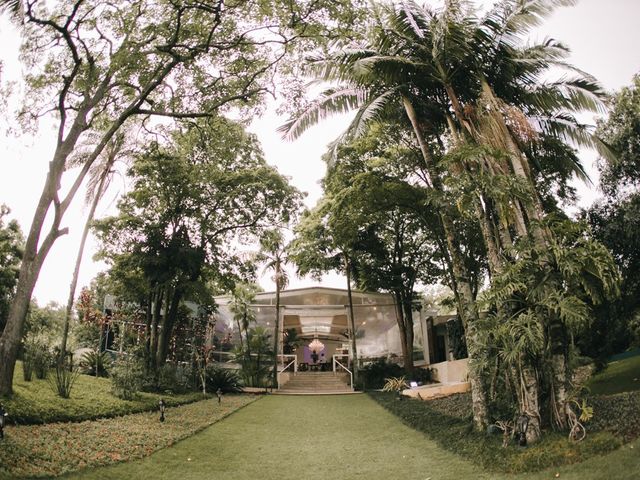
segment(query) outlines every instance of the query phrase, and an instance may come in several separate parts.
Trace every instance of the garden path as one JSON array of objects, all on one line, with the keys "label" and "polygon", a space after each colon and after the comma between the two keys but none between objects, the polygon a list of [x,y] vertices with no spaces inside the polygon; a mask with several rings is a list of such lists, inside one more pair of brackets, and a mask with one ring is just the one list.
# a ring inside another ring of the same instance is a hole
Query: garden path
[{"label": "garden path", "polygon": [[276,480],[302,479],[309,480],[355,479],[380,480],[395,479],[442,480],[514,478],[536,480],[557,478],[566,479],[605,479],[618,480],[637,479],[640,471],[640,441],[603,457],[594,458],[584,463],[529,475],[501,476],[485,472],[461,457],[444,451],[422,434],[409,428],[364,394],[351,396],[297,397],[278,396],[267,397],[248,406],[192,437],[142,460],[86,471],[69,478],[100,479],[151,478],[157,479]]}]

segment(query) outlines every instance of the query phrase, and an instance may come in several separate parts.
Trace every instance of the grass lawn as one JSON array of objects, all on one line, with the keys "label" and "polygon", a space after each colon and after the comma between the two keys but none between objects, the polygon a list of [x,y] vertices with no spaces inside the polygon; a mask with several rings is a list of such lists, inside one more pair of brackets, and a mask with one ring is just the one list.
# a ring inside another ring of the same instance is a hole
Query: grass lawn
[{"label": "grass lawn", "polygon": [[405,479],[409,480],[510,479],[517,478],[537,480],[559,478],[573,480],[603,479],[616,480],[636,480],[640,471],[640,440],[605,456],[596,456],[581,464],[520,476],[488,473],[460,456],[444,450],[421,433],[408,427],[366,395],[301,397],[270,396],[252,404],[198,434],[142,460],[85,471],[68,477],[76,479],[108,479],[143,478],[188,480],[209,478],[219,480],[289,480],[363,479],[372,480]]},{"label": "grass lawn", "polygon": [[601,395],[608,395],[625,392],[640,390],[640,355],[628,358],[610,363],[605,371],[593,376],[587,384],[590,389],[592,394]]},{"label": "grass lawn", "polygon": [[26,424],[48,423],[62,421],[79,421],[107,417],[111,417],[156,409],[160,398],[164,398],[167,405],[171,406],[194,402],[203,398],[201,393],[189,393],[181,395],[155,394],[151,393],[141,393],[138,398],[132,401],[126,401],[118,398],[111,393],[111,380],[104,378],[100,378],[84,375],[79,376],[72,390],[70,399],[62,399],[53,392],[47,380],[38,380],[34,378],[30,383],[23,380],[21,363],[17,362],[14,376],[14,394],[10,399],[0,398],[10,416],[9,423]]},{"label": "grass lawn", "polygon": [[92,467],[140,458],[171,445],[180,440],[190,436],[253,401],[259,397],[246,395],[229,395],[224,397],[222,404],[218,404],[217,400],[207,400],[167,409],[165,422],[160,424],[157,412],[142,413],[107,419],[74,423],[58,423],[7,428],[4,440],[0,441],[0,480],[27,477],[49,477],[88,467]]}]

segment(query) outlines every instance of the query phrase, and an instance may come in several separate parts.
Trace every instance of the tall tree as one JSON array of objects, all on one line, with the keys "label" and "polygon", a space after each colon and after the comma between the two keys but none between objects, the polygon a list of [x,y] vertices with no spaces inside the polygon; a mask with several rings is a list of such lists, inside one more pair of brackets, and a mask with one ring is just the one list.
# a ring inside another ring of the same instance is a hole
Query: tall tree
[{"label": "tall tree", "polygon": [[[127,0],[118,4],[104,0],[75,0],[51,2],[20,1],[24,9],[24,60],[29,67],[22,119],[26,121],[53,112],[57,125],[57,138],[45,184],[39,199],[28,235],[16,293],[0,343],[0,394],[10,394],[17,352],[27,307],[44,261],[57,239],[69,230],[62,225],[65,215],[91,167],[118,130],[128,123],[153,116],[179,118],[206,116],[233,104],[250,107],[260,100],[276,70],[276,66],[299,39],[298,45],[309,46],[310,40],[326,33],[328,28],[353,17],[344,13],[347,2],[331,4],[281,1],[265,4],[242,0],[229,4],[219,0],[193,2],[162,0]],[[70,160],[78,156],[81,141],[98,131],[78,170],[68,170]],[[67,191],[62,189],[64,172],[74,177],[64,184],[71,185]]]},{"label": "tall tree", "polygon": [[273,385],[277,387],[278,381],[278,356],[281,348],[280,321],[280,293],[288,284],[289,279],[286,271],[284,267],[289,261],[282,231],[278,230],[268,230],[262,236],[260,240],[261,251],[258,255],[257,260],[264,263],[265,270],[273,270],[273,278],[276,288],[276,297],[274,331],[274,356]]},{"label": "tall tree", "polygon": [[146,290],[151,297],[146,304],[154,306],[150,323],[150,351],[157,367],[164,363],[180,303],[189,290],[204,279],[205,274],[211,279],[231,286],[236,278],[243,277],[247,267],[236,245],[254,239],[265,229],[275,224],[287,223],[291,215],[298,207],[300,195],[274,168],[267,165],[255,137],[246,133],[240,124],[221,118],[211,118],[189,126],[185,131],[174,133],[172,144],[165,146],[153,145],[136,159],[130,171],[134,181],[133,189],[119,203],[120,215],[98,222],[98,228],[105,258],[114,265],[123,265],[117,271],[139,271],[146,284]]},{"label": "tall tree", "polygon": [[[603,93],[592,78],[566,64],[567,49],[555,41],[529,46],[522,46],[522,37],[558,6],[573,4],[572,0],[503,1],[480,17],[466,1],[451,0],[439,11],[410,2],[385,6],[372,10],[378,22],[365,43],[345,46],[313,62],[310,70],[322,79],[341,82],[283,128],[292,137],[328,114],[357,107],[359,111],[344,138],[361,134],[367,121],[387,115],[392,103],[401,104],[414,131],[428,174],[428,185],[442,194],[453,184],[467,183],[469,195],[467,205],[481,228],[492,276],[500,275],[509,263],[511,247],[518,240],[537,242],[541,252],[552,244],[551,232],[541,224],[545,215],[533,175],[535,159],[526,156],[537,151],[523,147],[542,137],[550,136],[599,148],[603,154],[608,149],[572,116],[575,111],[596,109]],[[456,233],[452,215],[441,209],[441,218],[457,283],[459,310],[465,323],[474,395],[474,417],[477,428],[487,425],[488,418],[481,373],[475,372],[483,363],[483,349],[476,340],[479,317],[462,259],[460,238]],[[554,361],[557,422],[562,427],[566,385],[566,349],[554,347]],[[535,371],[527,366],[527,402],[535,404],[540,393]],[[545,81],[541,78],[552,67],[570,69],[573,75],[554,82]],[[552,314],[544,323],[561,327],[544,329],[552,333],[562,331],[562,320]],[[447,155],[441,163],[434,156],[434,144],[449,146]],[[540,432],[537,410],[532,417],[531,440]],[[509,317],[508,302],[497,306]],[[541,269],[554,260],[541,258]],[[583,174],[579,165],[574,165],[574,173]],[[553,345],[567,345],[560,340]]]},{"label": "tall tree", "polygon": [[[353,306],[352,292],[353,248],[351,241],[354,237],[352,229],[333,228],[334,226],[328,224],[327,220],[332,210],[335,199],[325,196],[320,201],[313,210],[304,212],[295,230],[295,237],[290,246],[290,257],[297,267],[298,274],[319,277],[323,274],[332,271],[343,273],[346,278],[348,305],[348,319],[349,325],[348,332],[353,370],[353,381],[357,383],[358,375],[358,361],[355,318]],[[349,225],[354,227],[353,222]]]},{"label": "tall tree", "polygon": [[23,255],[23,245],[24,241],[20,227],[16,220],[11,220],[5,224],[5,217],[9,215],[10,211],[6,205],[0,205],[0,334],[4,329],[7,318],[10,304],[15,294],[21,260]]},{"label": "tall tree", "polygon": [[609,356],[625,349],[632,344],[640,344],[640,244],[640,145],[640,75],[635,75],[630,85],[611,95],[608,102],[609,116],[598,123],[597,133],[616,151],[618,158],[613,162],[601,157],[598,166],[601,174],[600,186],[605,196],[588,209],[582,212],[582,216],[589,224],[595,237],[610,250],[621,273],[622,281],[620,298],[613,301],[606,302],[596,310],[596,317],[592,331],[577,339],[583,353],[598,358],[598,365],[603,365]]},{"label": "tall tree", "polygon": [[106,148],[103,161],[96,164],[91,173],[90,186],[88,190],[87,198],[90,202],[90,206],[82,233],[69,290],[69,294],[66,307],[64,325],[60,349],[60,360],[64,359],[66,353],[68,336],[78,279],[86,242],[98,205],[109,185],[114,172],[113,168],[117,159],[122,155],[124,136],[120,132]]},{"label": "tall tree", "polygon": [[610,97],[608,103],[610,110],[608,117],[598,123],[597,133],[618,154],[614,162],[604,157],[600,159],[599,168],[601,175],[601,187],[608,197],[624,197],[624,193],[637,193],[640,188],[640,165],[638,161],[640,157],[640,74],[634,76],[631,85],[623,88]]}]

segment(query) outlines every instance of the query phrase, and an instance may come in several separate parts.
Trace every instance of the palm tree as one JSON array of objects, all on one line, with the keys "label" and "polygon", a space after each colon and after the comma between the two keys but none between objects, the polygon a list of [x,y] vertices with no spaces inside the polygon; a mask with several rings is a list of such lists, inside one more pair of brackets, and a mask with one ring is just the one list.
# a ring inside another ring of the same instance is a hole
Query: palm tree
[{"label": "palm tree", "polygon": [[[287,139],[295,139],[309,127],[330,115],[354,109],[358,111],[354,119],[336,143],[344,142],[363,133],[368,123],[385,115],[398,115],[398,107],[403,109],[414,132],[424,163],[427,187],[443,194],[444,188],[431,149],[425,138],[425,125],[430,125],[429,133],[436,134],[441,133],[445,120],[440,100],[443,94],[441,86],[421,73],[422,65],[411,58],[397,54],[386,34],[386,25],[380,25],[374,31],[368,44],[344,47],[327,56],[313,59],[309,71],[323,81],[341,82],[340,86],[325,90],[318,99],[296,118],[292,119],[279,129]],[[479,316],[462,251],[462,243],[456,232],[453,219],[456,213],[441,207],[438,212],[444,231],[452,266],[451,279],[459,303],[458,310],[465,323],[470,362],[475,426],[482,430],[488,425],[488,412],[484,386],[473,363],[480,363],[481,352],[474,347]],[[383,9],[373,11],[382,20]],[[421,82],[418,89],[414,83],[418,78]]]},{"label": "palm tree", "polygon": [[[322,80],[342,83],[340,87],[329,89],[299,117],[287,123],[282,129],[292,138],[331,113],[358,108],[358,114],[341,139],[347,139],[362,132],[366,123],[378,117],[394,113],[391,105],[401,103],[413,129],[429,175],[428,186],[439,192],[446,191],[441,177],[445,167],[455,176],[488,181],[478,185],[473,194],[472,206],[483,233],[492,274],[499,275],[509,258],[508,252],[517,238],[530,239],[542,247],[549,242],[551,233],[540,225],[544,215],[534,179],[535,161],[524,147],[545,135],[594,147],[607,154],[606,148],[575,120],[574,111],[598,108],[602,92],[591,77],[565,63],[567,49],[553,41],[524,47],[519,44],[523,35],[547,16],[555,7],[572,4],[573,0],[505,0],[479,18],[463,0],[449,0],[440,12],[410,2],[373,9],[379,23],[367,44],[346,46],[326,57],[313,60],[311,70]],[[477,308],[468,289],[458,251],[460,247],[450,213],[442,210],[440,214],[452,262],[453,275],[461,300],[459,309],[465,322],[471,367],[482,353],[475,351]],[[468,150],[445,165],[435,164],[428,137],[444,136],[454,148]],[[554,82],[542,81],[549,68],[559,66],[570,70],[574,76]],[[527,369],[525,382],[530,387],[525,396],[537,397],[538,389],[533,370]],[[515,177],[515,187],[505,195],[490,182]],[[482,398],[474,399],[476,426],[483,425]],[[472,377],[474,393],[482,390],[481,379]],[[584,178],[584,169],[576,163],[573,171]],[[534,403],[532,398],[523,398],[522,403]]]},{"label": "palm tree", "polygon": [[8,13],[11,19],[15,23],[21,23],[23,18],[24,12],[22,2],[21,0],[0,0],[0,14],[5,12]]},{"label": "palm tree", "polygon": [[257,258],[258,261],[265,263],[264,270],[273,270],[273,278],[276,288],[276,297],[274,331],[274,356],[273,385],[277,387],[278,381],[278,357],[280,349],[280,293],[288,284],[289,279],[286,271],[283,267],[289,262],[282,232],[278,230],[269,230],[264,233],[260,241],[261,250]]},{"label": "palm tree", "polygon": [[69,291],[69,295],[66,307],[61,345],[60,350],[60,359],[63,360],[66,354],[69,327],[75,296],[80,269],[87,237],[96,212],[97,207],[108,187],[114,174],[113,168],[114,164],[123,154],[125,155],[129,152],[123,151],[125,134],[120,133],[110,142],[101,158],[91,171],[90,176],[89,185],[87,189],[87,200],[91,202],[90,208],[85,222],[77,255]]},{"label": "palm tree", "polygon": [[252,304],[258,291],[258,287],[254,284],[244,283],[238,283],[235,288],[232,295],[232,301],[230,307],[231,312],[238,328],[241,351],[249,358],[251,357],[251,346],[247,340],[246,345],[243,341],[243,333],[246,340],[250,324],[256,322],[256,315]]}]

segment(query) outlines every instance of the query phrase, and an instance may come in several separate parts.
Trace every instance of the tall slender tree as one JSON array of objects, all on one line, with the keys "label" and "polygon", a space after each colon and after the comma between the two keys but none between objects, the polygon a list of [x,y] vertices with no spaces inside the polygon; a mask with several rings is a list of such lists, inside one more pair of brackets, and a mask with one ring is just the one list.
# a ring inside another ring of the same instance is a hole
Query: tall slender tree
[{"label": "tall slender tree", "polygon": [[268,230],[262,236],[260,240],[261,250],[257,257],[257,260],[264,263],[264,269],[273,271],[273,279],[276,289],[276,297],[274,329],[274,354],[273,385],[277,387],[278,381],[278,357],[280,353],[282,336],[280,332],[281,327],[280,322],[280,297],[281,291],[287,287],[289,280],[287,273],[284,267],[289,261],[283,235],[280,230]]}]

